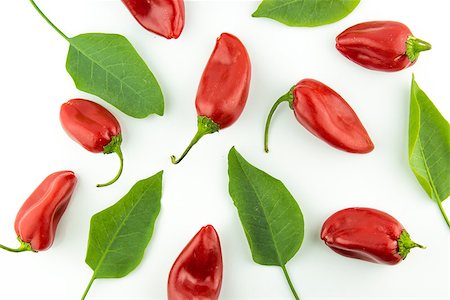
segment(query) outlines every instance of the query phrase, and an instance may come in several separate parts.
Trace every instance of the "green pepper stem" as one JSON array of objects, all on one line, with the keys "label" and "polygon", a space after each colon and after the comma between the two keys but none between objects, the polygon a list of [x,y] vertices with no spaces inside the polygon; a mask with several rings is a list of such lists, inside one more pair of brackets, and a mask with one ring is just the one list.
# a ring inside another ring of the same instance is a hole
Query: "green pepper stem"
[{"label": "green pepper stem", "polygon": [[209,118],[205,116],[198,116],[198,121],[197,123],[198,129],[194,137],[191,141],[190,143],[183,153],[178,159],[173,155],[171,156],[171,160],[173,164],[177,164],[187,155],[190,150],[203,136],[219,131],[220,128],[219,125]]},{"label": "green pepper stem", "polygon": [[406,45],[406,54],[411,62],[414,62],[419,56],[420,52],[429,50],[433,47],[432,46],[431,44],[425,41],[420,39],[413,36],[409,36],[407,40]]},{"label": "green pepper stem", "polygon": [[269,152],[268,143],[268,137],[269,129],[272,117],[274,113],[280,104],[284,102],[289,102],[290,107],[292,108],[293,96],[292,92],[293,88],[291,88],[291,90],[287,93],[279,98],[272,107],[267,118],[265,127],[264,138],[264,150],[267,154]]},{"label": "green pepper stem", "polygon": [[296,300],[298,300],[300,299],[296,291],[290,278],[286,268],[285,265],[282,265],[281,267],[285,276],[286,279],[293,294]]},{"label": "green pepper stem", "polygon": [[11,248],[0,244],[0,248],[10,252],[15,252],[15,253],[27,251],[36,252],[38,251],[33,250],[30,243],[29,243],[22,241],[20,237],[17,237],[17,239],[20,243],[20,246],[17,248]]},{"label": "green pepper stem", "polygon": [[403,230],[401,233],[399,238],[397,242],[398,244],[398,252],[400,256],[404,259],[406,258],[410,251],[410,249],[415,248],[417,247],[422,249],[426,249],[426,247],[416,243],[415,242],[411,240],[410,236],[406,230]]},{"label": "green pepper stem", "polygon": [[121,149],[122,138],[120,134],[119,135],[112,137],[112,139],[110,143],[104,147],[104,149],[103,153],[105,154],[116,153],[118,156],[120,161],[120,165],[119,170],[115,177],[106,183],[102,184],[97,184],[97,187],[103,187],[108,186],[112,184],[118,180],[122,173],[123,169],[123,155]]},{"label": "green pepper stem", "polygon": [[84,300],[86,297],[93,283],[96,278],[94,273],[89,282],[88,285],[83,294],[81,300]]},{"label": "green pepper stem", "polygon": [[48,18],[41,10],[36,4],[33,0],[30,0],[31,3],[36,10],[44,19],[53,29],[57,32],[66,40],[70,42],[70,39],[55,25],[51,22]]}]

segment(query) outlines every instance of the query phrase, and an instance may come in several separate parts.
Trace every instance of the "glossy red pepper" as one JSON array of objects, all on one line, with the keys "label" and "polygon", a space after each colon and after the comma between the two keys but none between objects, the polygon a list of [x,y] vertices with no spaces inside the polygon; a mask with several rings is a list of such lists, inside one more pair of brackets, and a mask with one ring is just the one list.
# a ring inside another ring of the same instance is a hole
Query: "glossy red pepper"
[{"label": "glossy red pepper", "polygon": [[38,186],[21,207],[16,217],[15,224],[15,230],[20,244],[20,248],[14,249],[1,245],[0,248],[13,252],[34,251],[42,251],[50,248],[53,243],[57,226],[70,201],[71,197],[76,185],[77,179],[72,171],[60,171],[50,175]]},{"label": "glossy red pepper", "polygon": [[60,120],[63,128],[71,138],[77,142],[87,150],[94,153],[98,153],[102,152],[105,154],[116,153],[120,160],[120,167],[118,173],[113,179],[106,183],[97,185],[97,187],[101,187],[109,185],[118,180],[122,172],[123,166],[123,155],[120,147],[122,142],[121,128],[119,123],[115,117],[106,109],[102,106],[92,101],[81,99],[72,99],[62,105],[60,112]]},{"label": "glossy red pepper", "polygon": [[237,37],[227,33],[222,33],[218,39],[214,49],[202,75],[198,89],[195,103],[198,116],[198,131],[181,157],[177,160],[175,156],[171,157],[173,163],[177,164],[185,157],[188,152],[204,135],[213,133],[230,126],[239,118],[245,106],[248,97],[251,74],[251,66],[249,57],[245,47]]},{"label": "glossy red pepper", "polygon": [[374,21],[357,24],[347,29],[337,36],[336,41],[336,47],[339,52],[352,61],[366,68],[374,70],[390,72],[398,71],[406,68],[414,64],[419,56],[420,52],[431,49],[431,45],[423,40],[414,37],[408,27],[402,23],[390,21]]},{"label": "glossy red pepper", "polygon": [[375,209],[367,208],[348,208],[337,212],[328,218],[324,223],[321,232],[321,239],[334,251],[344,256],[363,260],[376,263],[394,265],[405,259],[411,249],[417,247],[424,248],[424,247],[412,241],[409,235],[402,225],[393,217],[386,213]]},{"label": "glossy red pepper", "polygon": [[185,13],[184,0],[122,0],[122,1],[141,26],[142,25],[147,30],[162,36],[168,39],[177,38],[179,37],[183,29],[185,21]]},{"label": "glossy red pepper", "polygon": [[180,254],[173,265],[170,272],[168,282],[168,300],[177,300],[181,299],[186,300],[213,300],[218,299],[220,292],[222,281],[223,266],[220,241],[217,233],[212,225],[208,225],[201,228],[201,229],[186,246]]},{"label": "glossy red pepper", "polygon": [[353,153],[367,153],[373,150],[374,146],[364,127],[355,113],[345,100],[336,92],[324,84],[316,80],[310,79],[304,79],[299,82],[286,94],[279,98],[272,108],[267,119],[265,130],[265,151],[268,152],[268,133],[271,119],[276,109],[280,103],[288,102],[298,121],[309,131],[332,146],[341,150]]}]

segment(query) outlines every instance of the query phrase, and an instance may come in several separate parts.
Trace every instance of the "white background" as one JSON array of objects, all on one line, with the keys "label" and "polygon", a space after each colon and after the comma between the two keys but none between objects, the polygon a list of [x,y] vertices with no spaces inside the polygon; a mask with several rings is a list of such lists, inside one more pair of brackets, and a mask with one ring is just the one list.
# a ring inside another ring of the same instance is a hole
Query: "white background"
[{"label": "white background", "polygon": [[[280,268],[254,264],[235,208],[228,194],[227,152],[233,145],[253,164],[283,181],[297,200],[305,217],[305,239],[299,253],[286,265],[302,299],[394,299],[441,300],[450,298],[449,230],[436,205],[423,191],[409,168],[407,160],[407,141],[410,80],[413,71],[418,82],[446,118],[450,119],[449,62],[448,1],[363,1],[351,15],[337,23],[317,28],[291,28],[271,20],[251,17],[258,4],[254,1],[186,1],[186,26],[179,40],[167,40],[146,31],[138,25],[120,1],[56,1],[42,0],[37,2],[52,21],[70,36],[88,32],[110,32],[124,34],[132,42],[158,79],[165,96],[166,109],[164,117],[153,116],[140,120],[130,118],[96,97],[78,91],[64,68],[68,43],[50,28],[27,1],[1,1],[0,12],[1,151],[0,244],[16,246],[13,226],[16,212],[35,187],[49,174],[57,170],[70,169],[77,173],[79,184],[59,227],[54,245],[50,250],[36,254],[0,252],[0,299],[79,299],[93,272],[84,262],[90,217],[120,199],[136,181],[164,170],[162,209],[151,241],[141,265],[127,277],[121,279],[95,280],[87,299],[165,299],[168,272],[177,255],[200,227],[209,223],[214,225],[222,240],[224,274],[221,299],[293,299]],[[253,67],[251,87],[247,105],[240,119],[232,127],[204,138],[180,165],[171,165],[169,155],[180,154],[196,131],[195,95],[202,71],[221,31],[238,35],[248,49]],[[263,153],[263,131],[265,118],[273,102],[298,81],[307,77],[318,79],[338,91],[356,111],[373,140],[376,149],[368,155],[349,154],[332,148],[309,133],[298,123],[287,105],[278,109],[271,128],[270,154]],[[384,210],[399,219],[416,241],[427,246],[426,250],[413,250],[405,261],[396,266],[378,265],[339,256],[326,247],[318,236],[324,220],[335,211],[352,206],[365,206]],[[416,36],[432,43],[434,49],[422,54],[415,66],[397,73],[374,72],[360,67],[341,56],[334,47],[334,37],[352,24],[371,20],[396,20],[407,24]],[[91,154],[67,137],[59,124],[59,108],[62,103],[77,96],[97,101],[112,111],[123,126],[125,166],[121,179],[111,187],[97,189],[94,184],[109,180],[117,171],[118,161],[114,155]],[[450,199],[444,205],[450,215]]]}]

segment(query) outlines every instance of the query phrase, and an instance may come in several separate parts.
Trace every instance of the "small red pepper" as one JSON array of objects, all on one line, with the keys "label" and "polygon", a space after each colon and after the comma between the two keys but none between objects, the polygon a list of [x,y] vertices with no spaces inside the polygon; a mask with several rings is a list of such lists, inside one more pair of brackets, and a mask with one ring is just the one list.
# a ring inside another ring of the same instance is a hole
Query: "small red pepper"
[{"label": "small red pepper", "polygon": [[168,39],[177,38],[179,37],[183,29],[185,21],[185,13],[184,0],[121,0],[125,5],[141,26],[143,26],[147,30],[162,36]]},{"label": "small red pepper", "polygon": [[431,45],[424,41],[413,36],[409,28],[405,25],[401,23],[392,21],[373,21],[357,24],[347,29],[337,36],[336,41],[336,46],[337,50],[350,60],[366,68],[374,70],[390,72],[398,71],[406,68],[414,64],[419,56],[420,52],[432,49]]},{"label": "small red pepper", "polygon": [[180,300],[178,299],[189,300],[199,299],[206,300],[215,300],[219,297],[222,281],[223,266],[220,241],[217,233],[212,225],[208,225],[201,228],[201,229],[184,248],[174,263],[169,274],[168,285],[168,300]]},{"label": "small red pepper", "polygon": [[15,224],[15,229],[18,240],[21,244],[19,248],[15,249],[0,245],[1,248],[11,252],[36,251],[42,251],[50,248],[53,243],[57,226],[70,201],[71,197],[76,185],[77,179],[75,175],[72,171],[60,171],[50,175],[38,186],[21,207],[16,217]]},{"label": "small red pepper", "polygon": [[319,81],[311,79],[303,79],[298,83],[287,93],[278,99],[272,108],[266,121],[265,134],[265,151],[268,152],[268,133],[271,119],[278,105],[283,102],[288,102],[291,109],[293,109],[295,116],[300,124],[313,134],[338,149],[353,153],[367,153],[373,150],[374,146],[364,127],[355,113],[345,100],[337,93],[329,87]]},{"label": "small red pepper", "polygon": [[177,160],[175,156],[171,156],[172,163],[177,164],[185,157],[188,152],[204,135],[213,133],[230,126],[239,118],[245,106],[248,97],[251,74],[251,66],[249,57],[245,47],[237,37],[227,33],[222,33],[220,37],[218,38],[214,49],[202,75],[198,89],[195,103],[198,116],[198,131],[187,148],[179,159]]},{"label": "small red pepper", "polygon": [[344,256],[363,260],[376,263],[394,265],[405,259],[411,249],[416,247],[425,248],[411,240],[409,235],[402,225],[393,217],[386,213],[375,209],[367,208],[348,208],[335,213],[324,222],[321,232],[321,239],[334,251]]},{"label": "small red pepper", "polygon": [[123,155],[120,147],[122,142],[121,128],[119,123],[115,117],[106,109],[102,106],[89,100],[79,99],[72,99],[62,105],[60,112],[60,120],[63,128],[71,138],[77,142],[87,150],[94,153],[98,153],[102,152],[105,154],[116,153],[120,160],[120,167],[118,173],[113,179],[106,183],[97,185],[97,187],[107,186],[118,180],[122,172],[123,166]]}]

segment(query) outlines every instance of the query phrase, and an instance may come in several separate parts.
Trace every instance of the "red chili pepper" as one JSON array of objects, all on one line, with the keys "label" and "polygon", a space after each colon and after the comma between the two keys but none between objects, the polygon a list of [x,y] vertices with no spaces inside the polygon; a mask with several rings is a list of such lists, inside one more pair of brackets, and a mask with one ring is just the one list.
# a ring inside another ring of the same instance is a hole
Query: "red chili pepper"
[{"label": "red chili pepper", "polygon": [[179,37],[183,29],[185,20],[185,15],[184,0],[121,0],[138,22],[142,26],[149,31],[153,32],[168,39],[175,38],[175,39]]},{"label": "red chili pepper", "polygon": [[346,57],[352,61],[366,68],[374,70],[390,72],[398,71],[406,68],[414,64],[419,56],[420,52],[431,49],[431,45],[423,40],[414,37],[408,27],[402,23],[390,21],[374,21],[357,24],[347,29],[337,36],[336,41],[336,48]]},{"label": "red chili pepper", "polygon": [[57,226],[70,201],[71,197],[76,185],[77,179],[75,175],[72,171],[60,171],[50,175],[38,186],[21,207],[16,217],[15,224],[15,230],[17,234],[17,238],[21,245],[19,248],[15,249],[0,245],[1,248],[11,252],[36,251],[42,251],[50,248],[53,243]]},{"label": "red chili pepper", "polygon": [[122,141],[121,128],[119,122],[110,112],[100,105],[91,101],[82,99],[72,99],[62,105],[60,112],[60,119],[62,126],[69,136],[81,145],[87,150],[94,153],[98,153],[102,152],[105,154],[116,153],[120,160],[120,167],[116,176],[111,180],[104,184],[98,184],[97,187],[107,186],[118,180],[122,172],[123,166],[123,155],[120,147]]},{"label": "red chili pepper", "polygon": [[242,112],[246,103],[248,97],[251,74],[251,66],[249,57],[245,47],[237,37],[227,33],[222,33],[217,42],[203,73],[198,89],[195,103],[198,116],[198,131],[181,157],[177,160],[175,156],[171,157],[172,163],[177,164],[185,157],[188,152],[204,135],[213,133],[230,126],[238,119]]},{"label": "red chili pepper", "polygon": [[411,249],[416,247],[425,248],[411,240],[409,235],[402,225],[393,217],[386,213],[375,209],[367,208],[348,208],[337,212],[328,218],[323,225],[321,233],[321,239],[334,251],[344,256],[363,260],[376,263],[394,265],[405,259]]},{"label": "red chili pepper", "polygon": [[173,265],[169,275],[168,284],[168,300],[175,300],[182,299],[187,300],[194,299],[213,300],[218,299],[220,292],[222,280],[223,267],[221,249],[219,238],[217,233],[212,225],[208,225],[201,228],[201,229],[186,246],[180,254]]},{"label": "red chili pepper", "polygon": [[268,133],[271,119],[275,111],[279,104],[286,101],[294,112],[296,118],[303,126],[313,134],[326,142],[332,146],[345,151],[353,153],[367,153],[373,150],[374,146],[371,140],[356,114],[344,99],[336,92],[321,82],[311,79],[304,79],[299,82],[287,93],[278,99],[272,108],[267,119],[265,130],[265,151],[268,152]]}]

